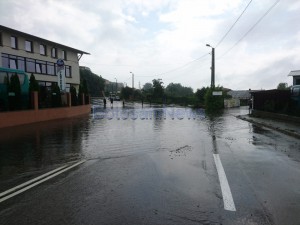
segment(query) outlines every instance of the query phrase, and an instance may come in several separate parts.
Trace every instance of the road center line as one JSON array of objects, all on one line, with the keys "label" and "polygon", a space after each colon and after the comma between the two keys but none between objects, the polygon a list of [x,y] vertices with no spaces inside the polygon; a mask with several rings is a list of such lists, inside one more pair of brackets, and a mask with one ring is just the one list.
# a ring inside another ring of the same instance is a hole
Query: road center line
[{"label": "road center line", "polygon": [[52,174],[68,166],[69,165],[65,165],[65,166],[60,167],[49,172],[33,179],[26,182],[15,187],[1,193],[0,192],[0,197],[2,197],[8,194],[24,187],[39,180]]},{"label": "road center line", "polygon": [[[65,166],[61,167],[60,167],[41,176],[29,181],[22,184],[6,191],[1,193],[1,196],[8,194],[6,193],[11,193],[11,192],[20,188],[21,185],[23,188],[8,195],[2,198],[0,198],[0,203],[19,194],[24,192],[46,181],[50,179],[79,165],[85,162],[87,160],[82,160],[68,167]],[[35,181],[38,181],[34,183],[30,185],[29,185],[27,185]],[[43,177],[47,177],[43,179],[40,178]],[[55,174],[52,173],[55,172],[57,173],[53,173]],[[55,171],[59,171],[57,172]],[[50,175],[51,173],[52,175]],[[51,176],[48,176],[49,175]],[[6,194],[3,194],[4,193]]]},{"label": "road center line", "polygon": [[224,169],[222,165],[221,158],[220,160],[219,154],[213,154],[213,155],[217,170],[221,188],[223,199],[224,205],[224,209],[230,211],[236,211],[236,210],[232,195]]}]

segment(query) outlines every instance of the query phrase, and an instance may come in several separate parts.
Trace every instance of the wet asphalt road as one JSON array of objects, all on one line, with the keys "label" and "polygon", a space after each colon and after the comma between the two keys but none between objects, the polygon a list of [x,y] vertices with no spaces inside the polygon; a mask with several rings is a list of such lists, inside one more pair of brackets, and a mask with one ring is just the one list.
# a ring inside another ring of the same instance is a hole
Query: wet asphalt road
[{"label": "wet asphalt road", "polygon": [[[101,119],[102,114],[68,120],[27,126],[1,131],[0,166],[0,192],[4,191],[72,161],[86,159],[84,163],[20,194],[0,203],[0,224],[140,224],[291,224],[300,224],[300,141],[274,131],[256,126],[238,119],[233,115],[246,114],[248,110],[238,109],[226,111],[223,116],[212,119],[200,117],[188,119],[189,112],[178,110],[173,121],[171,111],[167,111],[166,118],[159,118],[164,109],[144,107],[149,115],[156,115],[151,119],[124,119],[125,114],[117,118],[107,111],[106,115],[110,114],[109,118]],[[236,211],[224,210],[224,199],[213,154],[218,154],[224,168],[235,206]],[[115,105],[114,109],[120,112],[132,112],[129,106],[125,111]]]}]

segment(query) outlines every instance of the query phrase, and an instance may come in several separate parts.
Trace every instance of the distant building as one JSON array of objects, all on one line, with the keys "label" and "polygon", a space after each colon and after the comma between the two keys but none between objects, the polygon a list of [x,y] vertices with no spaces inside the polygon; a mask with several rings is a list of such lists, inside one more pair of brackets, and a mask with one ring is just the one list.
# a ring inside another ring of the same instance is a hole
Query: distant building
[{"label": "distant building", "polygon": [[57,70],[57,65],[56,63],[58,59],[63,59],[65,63],[65,67],[63,73],[66,79],[66,91],[69,91],[71,85],[78,89],[80,82],[79,65],[79,61],[83,54],[89,54],[89,53],[51,41],[16,30],[0,25],[0,52],[1,58],[0,63],[0,67],[23,70],[30,75],[33,73],[40,86],[45,86],[50,88],[53,83],[58,83]]},{"label": "distant building", "polygon": [[292,76],[293,78],[293,85],[300,85],[300,70],[293,70],[295,71],[291,71],[288,75],[288,76]]},{"label": "distant building", "polygon": [[231,90],[226,93],[231,96],[232,96],[233,99],[246,100],[250,99],[251,95],[250,96],[250,91],[248,90]]},{"label": "distant building", "polygon": [[227,95],[229,95],[233,98],[229,99],[224,99],[224,107],[226,108],[239,107],[241,105],[245,105],[251,97],[250,92],[250,90],[231,90],[227,92]]}]

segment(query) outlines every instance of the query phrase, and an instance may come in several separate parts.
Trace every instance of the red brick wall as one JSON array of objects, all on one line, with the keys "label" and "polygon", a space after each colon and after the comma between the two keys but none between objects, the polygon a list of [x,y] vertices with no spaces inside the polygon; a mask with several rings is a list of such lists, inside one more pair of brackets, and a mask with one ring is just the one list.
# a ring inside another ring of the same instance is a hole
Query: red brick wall
[{"label": "red brick wall", "polygon": [[46,121],[60,119],[73,117],[82,115],[89,114],[91,110],[91,106],[89,105],[83,105],[79,106],[70,107],[56,108],[47,109],[33,110],[19,111],[9,112],[1,112],[0,115],[0,128],[9,127],[27,124]]}]

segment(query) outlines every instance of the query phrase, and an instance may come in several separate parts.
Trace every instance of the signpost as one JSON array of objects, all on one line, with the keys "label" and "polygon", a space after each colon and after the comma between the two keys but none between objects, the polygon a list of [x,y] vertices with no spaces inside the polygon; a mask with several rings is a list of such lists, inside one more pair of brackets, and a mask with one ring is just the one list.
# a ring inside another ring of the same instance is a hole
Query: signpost
[{"label": "signpost", "polygon": [[222,91],[213,91],[212,95],[215,96],[222,96]]},{"label": "signpost", "polygon": [[62,59],[58,59],[57,62],[57,71],[58,83],[59,89],[60,87],[61,92],[65,92],[66,85],[65,84],[65,78],[64,61]]}]

